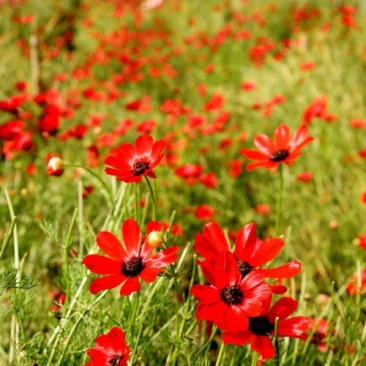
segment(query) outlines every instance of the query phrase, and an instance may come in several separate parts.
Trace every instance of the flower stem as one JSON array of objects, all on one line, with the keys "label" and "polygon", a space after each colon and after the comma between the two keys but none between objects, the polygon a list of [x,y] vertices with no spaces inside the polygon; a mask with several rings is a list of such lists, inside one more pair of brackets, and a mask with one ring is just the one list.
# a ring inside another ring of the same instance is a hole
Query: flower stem
[{"label": "flower stem", "polygon": [[283,168],[282,164],[280,164],[279,169],[280,180],[280,184],[278,194],[276,212],[276,221],[275,232],[275,236],[278,236],[279,232],[280,221],[282,208],[283,194],[284,179],[283,178]]},{"label": "flower stem", "polygon": [[152,202],[152,220],[155,221],[156,219],[156,202],[155,198],[154,191],[150,182],[147,176],[144,176],[145,179],[147,183],[151,194]]},{"label": "flower stem", "polygon": [[[136,318],[137,310],[139,306],[140,293],[136,292],[133,296],[133,305],[132,314],[130,319],[128,328],[127,333],[127,337],[128,341],[131,345],[132,342],[133,328],[134,327]],[[131,357],[131,363],[132,365],[136,354],[138,342],[137,341],[133,350],[133,353]],[[138,333],[138,338],[140,337],[141,327]]]},{"label": "flower stem", "polygon": [[213,325],[213,326],[210,337],[207,341],[200,349],[197,353],[194,359],[193,360],[192,364],[196,364],[195,363],[199,357],[211,344],[216,334],[217,330],[218,329],[216,325]]},{"label": "flower stem", "polygon": [[220,366],[222,357],[224,353],[225,345],[222,341],[220,348],[218,356],[216,361],[215,366]]},{"label": "flower stem", "polygon": [[275,336],[274,341],[276,354],[275,357],[276,366],[280,366],[280,349],[278,335],[278,329],[279,317],[276,317],[275,320]]}]

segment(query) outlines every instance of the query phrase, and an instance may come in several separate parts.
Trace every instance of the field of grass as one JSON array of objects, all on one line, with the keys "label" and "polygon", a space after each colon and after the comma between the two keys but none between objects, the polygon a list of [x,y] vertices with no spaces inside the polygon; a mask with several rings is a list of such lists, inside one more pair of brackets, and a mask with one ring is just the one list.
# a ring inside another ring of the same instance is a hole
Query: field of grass
[{"label": "field of grass", "polygon": [[[0,0],[0,186],[0,365],[127,365],[309,365],[360,366],[366,363],[366,40],[366,5],[365,1],[183,0],[148,1],[130,0],[43,0]],[[263,158],[269,164],[251,170],[248,152],[262,147],[288,126],[291,138],[300,128],[311,138],[295,152],[298,142],[280,144]],[[251,270],[245,275],[240,271],[239,241],[253,222],[259,239],[244,260]],[[266,310],[279,299],[287,318],[296,317],[299,333],[286,337],[282,316],[271,319]],[[266,271],[289,262],[297,264],[292,273],[265,276]],[[263,331],[252,324],[263,319],[271,324]],[[125,280],[106,279],[116,273]],[[126,174],[110,169],[117,164]],[[121,249],[115,238],[124,243],[125,249]],[[158,221],[152,230],[150,221]]]}]

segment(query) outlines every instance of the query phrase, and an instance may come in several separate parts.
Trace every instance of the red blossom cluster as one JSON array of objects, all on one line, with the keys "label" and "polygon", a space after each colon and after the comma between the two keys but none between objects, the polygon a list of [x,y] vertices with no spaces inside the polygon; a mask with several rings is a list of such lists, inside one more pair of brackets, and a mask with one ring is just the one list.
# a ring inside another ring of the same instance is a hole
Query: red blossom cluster
[{"label": "red blossom cluster", "polygon": [[267,238],[262,240],[257,237],[254,223],[247,224],[238,231],[232,251],[221,227],[213,221],[204,226],[204,232],[196,234],[195,247],[197,253],[204,258],[198,262],[209,285],[195,284],[190,291],[198,301],[196,316],[197,320],[204,320],[215,323],[223,332],[223,342],[227,344],[243,345],[250,343],[253,350],[259,353],[266,359],[273,358],[276,352],[270,337],[274,337],[276,318],[278,318],[277,336],[299,338],[303,337],[311,319],[301,316],[288,318],[297,309],[297,301],[289,297],[284,297],[275,302],[271,308],[272,294],[283,294],[287,290],[285,286],[266,283],[265,278],[283,279],[293,277],[301,271],[301,263],[295,260],[275,268],[263,268],[264,265],[270,262],[277,256],[284,246],[283,238]]}]

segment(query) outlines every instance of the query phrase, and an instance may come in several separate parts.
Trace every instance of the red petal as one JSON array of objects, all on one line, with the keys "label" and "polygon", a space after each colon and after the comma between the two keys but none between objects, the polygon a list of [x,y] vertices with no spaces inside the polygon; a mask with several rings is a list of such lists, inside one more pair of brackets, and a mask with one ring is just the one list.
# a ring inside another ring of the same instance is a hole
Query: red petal
[{"label": "red petal", "polygon": [[84,258],[82,262],[91,272],[99,274],[114,274],[112,273],[119,274],[121,271],[122,264],[119,260],[118,262],[112,259],[96,254],[90,254],[92,255],[88,255]]},{"label": "red petal", "polygon": [[223,332],[222,337],[224,344],[232,344],[236,345],[241,346],[248,343],[252,340],[254,336],[249,329],[245,331],[237,332]]},{"label": "red petal", "polygon": [[275,322],[275,318],[277,317],[281,320],[285,319],[295,311],[298,305],[297,301],[289,297],[283,297],[274,303],[267,315],[268,319],[273,323]]},{"label": "red petal", "polygon": [[163,272],[165,271],[158,268],[145,268],[139,275],[140,278],[144,281],[149,283],[154,282],[156,278],[159,273]]},{"label": "red petal", "polygon": [[218,302],[221,300],[220,296],[220,292],[216,289],[210,286],[198,284],[197,284],[192,287],[191,292],[192,294],[200,303],[207,304]]},{"label": "red petal", "polygon": [[290,131],[288,126],[284,124],[280,124],[276,129],[274,135],[274,142],[276,149],[280,150],[283,149],[287,149],[290,139]]},{"label": "red petal", "polygon": [[177,256],[177,252],[180,248],[178,246],[174,246],[166,249],[160,252],[155,254],[149,258],[145,261],[145,265],[149,267],[156,268],[161,268],[170,265],[176,261]]},{"label": "red petal", "polygon": [[254,140],[254,145],[262,152],[268,156],[269,156],[272,154],[275,149],[275,147],[272,141],[267,135],[261,134],[257,136],[256,136]]},{"label": "red petal", "polygon": [[310,318],[301,316],[297,316],[292,318],[281,321],[279,324],[278,332],[280,336],[285,337],[293,337],[297,338],[300,337],[308,330],[309,324],[312,320]]},{"label": "red petal", "polygon": [[275,354],[275,350],[273,345],[271,341],[268,336],[255,336],[251,344],[251,349],[261,354],[265,359],[269,359],[273,358]]},{"label": "red petal", "polygon": [[301,264],[299,261],[293,260],[281,266],[274,268],[259,269],[258,272],[260,272],[264,277],[273,278],[288,278],[293,277],[300,273],[301,269]]},{"label": "red petal", "polygon": [[109,232],[103,231],[98,234],[96,240],[98,245],[100,249],[110,257],[113,259],[122,261],[126,258],[126,253],[120,242],[113,234]]},{"label": "red petal", "polygon": [[214,222],[210,222],[204,226],[204,230],[203,234],[199,233],[196,235],[195,244],[195,248],[196,252],[205,258],[205,259],[214,260],[223,265],[225,252],[229,250],[229,246],[222,230],[218,224]]},{"label": "red petal", "polygon": [[139,157],[150,157],[153,144],[153,138],[149,135],[143,134],[145,135],[141,135],[137,138],[135,143],[136,147],[136,152]]},{"label": "red petal", "polygon": [[248,149],[240,149],[240,153],[250,160],[257,160],[264,161],[268,161],[270,155],[256,150]]},{"label": "red petal", "polygon": [[250,223],[241,228],[237,235],[235,243],[235,256],[239,259],[246,261],[248,261],[251,256],[257,240],[256,233],[256,228],[254,223]]},{"label": "red petal", "polygon": [[[220,289],[224,288],[229,285],[229,283],[226,272],[224,270],[217,262],[205,260],[200,264],[203,273],[208,282],[218,289]],[[239,275],[241,274],[238,271]]]},{"label": "red petal", "polygon": [[276,257],[282,249],[284,245],[284,241],[279,238],[268,238],[260,242],[259,241],[255,251],[250,259],[249,264],[254,267],[260,266],[270,261]]},{"label": "red petal", "polygon": [[132,277],[128,278],[121,288],[120,293],[121,296],[127,296],[134,292],[139,291],[140,291],[140,284],[139,279],[136,275],[135,277]]},{"label": "red petal", "polygon": [[92,294],[96,294],[98,292],[105,290],[111,289],[121,284],[126,278],[124,275],[120,274],[113,274],[115,275],[105,276],[97,279],[92,282],[89,288],[89,289]]},{"label": "red petal", "polygon": [[248,319],[245,312],[243,310],[241,306],[226,306],[226,310],[224,314],[223,324],[222,325],[222,329],[225,330],[232,332],[244,331],[244,330],[248,329],[249,320]]},{"label": "red petal", "polygon": [[130,257],[134,256],[138,256],[139,254],[141,242],[142,239],[140,230],[137,222],[133,219],[126,219],[123,224],[122,227],[122,235],[125,247],[127,252]]}]

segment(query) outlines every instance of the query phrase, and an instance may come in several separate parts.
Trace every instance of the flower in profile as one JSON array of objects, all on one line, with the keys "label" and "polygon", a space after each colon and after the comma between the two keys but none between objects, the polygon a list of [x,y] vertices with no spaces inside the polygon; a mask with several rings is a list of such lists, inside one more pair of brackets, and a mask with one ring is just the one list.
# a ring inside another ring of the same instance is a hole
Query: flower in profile
[{"label": "flower in profile", "polygon": [[149,283],[154,281],[159,273],[164,272],[162,268],[167,266],[176,261],[177,256],[178,246],[171,247],[158,252],[153,253],[155,247],[149,244],[147,239],[149,232],[153,230],[155,226],[148,226],[147,236],[143,238],[136,221],[132,219],[126,219],[122,226],[122,235],[124,246],[112,233],[105,231],[100,232],[97,236],[97,244],[102,251],[107,254],[107,257],[97,254],[91,254],[86,256],[82,262],[90,271],[104,276],[94,280],[91,284],[89,290],[93,295],[103,290],[111,289],[122,284],[120,291],[121,296],[129,295],[134,292],[140,290],[140,279]]},{"label": "flower in profile", "polygon": [[109,166],[105,170],[106,174],[116,176],[118,180],[129,183],[134,182],[140,182],[143,176],[147,176],[153,178],[157,178],[153,170],[160,162],[163,156],[162,151],[165,145],[165,141],[161,140],[154,142],[152,137],[148,135],[141,135],[135,140],[135,145],[128,143],[121,144],[118,148],[114,149],[105,159],[105,164]]},{"label": "flower in profile", "polygon": [[290,131],[288,126],[284,124],[280,124],[276,129],[274,133],[274,137],[273,141],[269,136],[262,134],[255,136],[254,143],[258,150],[246,149],[241,149],[240,153],[250,160],[256,161],[248,164],[246,170],[250,171],[257,168],[262,167],[269,170],[275,170],[279,164],[283,163],[290,165],[299,157],[302,148],[313,140],[313,137],[307,135],[308,131],[308,127],[303,124],[297,129],[292,138],[290,136]]},{"label": "flower in profile", "polygon": [[125,339],[125,335],[122,329],[117,327],[113,327],[107,334],[102,334],[96,338],[96,344],[95,348],[87,350],[87,355],[90,357],[91,361],[87,362],[85,366],[126,366],[130,353],[130,347],[126,345]]},{"label": "flower in profile", "polygon": [[[294,260],[275,268],[260,268],[265,264],[273,260],[280,252],[284,246],[284,242],[282,238],[267,238],[263,240],[257,238],[255,223],[250,223],[243,226],[236,235],[234,253],[237,264],[237,267],[243,278],[252,271],[259,272],[262,276],[270,278],[288,278],[297,275],[301,270],[301,262]],[[226,251],[230,250],[229,244],[222,230],[216,222],[211,222],[204,225],[204,229],[203,233],[197,233],[195,241],[195,251],[207,260],[213,260],[217,262],[222,266],[225,266],[225,259]],[[274,290],[275,293],[282,292],[283,286]]]},{"label": "flower in profile", "polygon": [[287,319],[297,308],[298,302],[290,297],[283,297],[273,304],[271,308],[269,303],[264,303],[265,307],[260,315],[249,318],[248,329],[238,332],[224,332],[223,339],[224,344],[232,344],[240,346],[251,342],[251,349],[259,353],[266,359],[274,358],[275,353],[275,349],[269,336],[274,336],[275,330],[275,321],[278,316],[278,336],[282,337],[303,338],[304,333],[308,328],[311,319],[303,316],[298,316]]},{"label": "flower in profile", "polygon": [[247,329],[249,322],[248,317],[252,317],[259,316],[263,309],[263,302],[268,301],[272,294],[271,288],[267,283],[263,281],[263,277],[258,273],[253,272],[243,278],[237,267],[236,261],[234,256],[231,252],[227,251],[225,257],[226,265],[224,269],[220,264],[213,260],[206,260],[200,263],[204,276],[211,285],[207,285],[197,284],[192,287],[191,292],[198,301],[196,316],[197,320],[213,321],[220,329],[235,332]]}]

